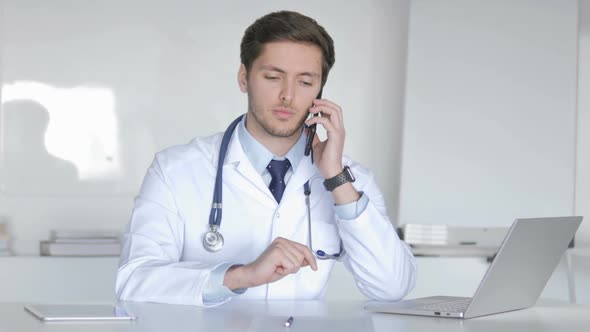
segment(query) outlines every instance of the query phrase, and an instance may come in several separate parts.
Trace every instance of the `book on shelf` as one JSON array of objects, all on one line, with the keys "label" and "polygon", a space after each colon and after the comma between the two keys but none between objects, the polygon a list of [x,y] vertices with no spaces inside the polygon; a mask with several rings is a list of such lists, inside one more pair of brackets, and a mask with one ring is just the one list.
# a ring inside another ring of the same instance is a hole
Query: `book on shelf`
[{"label": "book on shelf", "polygon": [[59,243],[69,243],[90,244],[101,244],[118,243],[120,242],[118,238],[57,238],[50,242]]},{"label": "book on shelf", "polygon": [[79,240],[91,239],[95,240],[100,239],[110,240],[113,239],[118,240],[120,236],[120,232],[113,230],[69,230],[51,230],[50,235],[50,240],[52,241],[69,239],[70,240],[76,239]]},{"label": "book on shelf", "polygon": [[89,230],[64,229],[60,230],[52,230],[50,233],[50,241],[40,241],[40,254],[43,256],[118,256],[121,250],[121,246],[119,238],[119,232],[114,230]]},{"label": "book on shelf", "polygon": [[116,256],[120,256],[121,246],[120,242],[102,243],[61,243],[50,241],[40,241],[40,252],[41,256]]}]

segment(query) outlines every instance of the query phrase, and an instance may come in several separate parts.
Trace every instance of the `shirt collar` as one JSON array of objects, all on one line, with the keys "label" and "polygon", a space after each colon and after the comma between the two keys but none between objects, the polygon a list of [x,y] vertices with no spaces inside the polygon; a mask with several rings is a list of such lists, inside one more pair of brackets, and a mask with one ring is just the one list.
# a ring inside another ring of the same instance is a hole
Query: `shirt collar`
[{"label": "shirt collar", "polygon": [[276,156],[260,143],[250,134],[246,128],[246,116],[244,116],[238,127],[239,140],[246,155],[256,171],[262,175],[271,159],[282,160],[286,158],[290,161],[293,172],[296,170],[300,162],[304,156],[306,138],[303,129],[297,143],[283,156]]}]

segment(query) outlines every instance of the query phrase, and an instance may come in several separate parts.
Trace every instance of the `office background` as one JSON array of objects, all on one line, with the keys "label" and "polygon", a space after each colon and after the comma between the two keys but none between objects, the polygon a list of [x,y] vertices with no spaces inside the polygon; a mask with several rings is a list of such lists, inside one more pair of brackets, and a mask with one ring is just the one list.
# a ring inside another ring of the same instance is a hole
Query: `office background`
[{"label": "office background", "polygon": [[[39,255],[39,241],[48,238],[51,229],[124,229],[140,184],[156,150],[220,131],[237,115],[246,111],[246,96],[240,93],[236,81],[239,58],[239,42],[246,26],[271,10],[294,9],[316,18],[331,34],[336,43],[337,59],[323,94],[343,107],[347,129],[346,152],[373,170],[387,200],[390,216],[395,223],[412,222],[506,227],[517,217],[552,215],[590,215],[590,41],[590,0],[453,1],[430,1],[261,1],[102,1],[98,3],[67,1],[0,0],[0,218],[9,224],[13,251],[20,256]],[[586,220],[578,232],[577,245],[590,247],[590,227]],[[1,270],[13,266],[0,256]],[[480,268],[466,274],[478,277]],[[438,265],[435,259],[427,270]]]}]

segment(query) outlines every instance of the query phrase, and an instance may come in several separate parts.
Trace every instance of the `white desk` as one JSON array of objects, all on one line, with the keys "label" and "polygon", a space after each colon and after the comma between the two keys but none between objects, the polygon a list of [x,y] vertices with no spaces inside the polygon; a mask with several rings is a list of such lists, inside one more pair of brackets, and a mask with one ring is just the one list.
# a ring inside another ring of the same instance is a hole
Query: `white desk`
[{"label": "white desk", "polygon": [[[104,303],[115,301],[114,286],[119,257],[49,257],[15,256],[13,257],[0,257],[0,302],[52,302],[77,303],[81,302]],[[469,296],[473,295],[488,266],[483,258],[475,257],[417,257],[418,269],[416,286],[407,298],[438,295]],[[353,276],[340,264],[336,264],[329,283],[325,299],[329,301],[347,301],[356,300],[361,301],[366,299],[355,286]],[[568,301],[567,275],[564,261],[564,265],[557,268],[541,297]],[[576,290],[582,303],[589,304],[588,297],[581,293],[587,291],[589,269],[578,272]],[[580,267],[579,261],[574,261],[576,267]]]},{"label": "white desk", "polygon": [[[452,331],[503,332],[520,331],[553,331],[568,332],[589,330],[588,316],[590,315],[590,305],[575,305],[554,301],[543,301],[531,308],[512,312],[465,320],[369,313],[362,309],[363,302],[277,301],[233,301],[222,306],[214,308],[206,308],[145,303],[122,303],[121,306],[139,317],[135,322],[95,322],[43,323],[24,311],[22,303],[8,303],[0,304],[0,331],[54,331],[58,332],[81,331],[89,332],[108,331],[169,331],[182,332],[209,331],[213,332],[234,331],[323,331],[397,331],[435,331],[439,332]],[[281,325],[288,316],[294,316],[294,322],[291,328],[285,328]]]}]

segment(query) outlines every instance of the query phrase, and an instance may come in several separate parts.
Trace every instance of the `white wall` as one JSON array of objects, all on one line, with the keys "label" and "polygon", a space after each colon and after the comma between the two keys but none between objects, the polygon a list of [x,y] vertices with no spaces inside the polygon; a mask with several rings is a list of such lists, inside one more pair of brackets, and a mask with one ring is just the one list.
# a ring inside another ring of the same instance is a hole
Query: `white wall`
[{"label": "white wall", "polygon": [[[89,2],[21,0],[0,0],[0,70],[2,105],[0,112],[0,214],[9,220],[16,254],[38,255],[38,241],[48,237],[50,228],[123,228],[131,212],[132,202],[154,153],[167,146],[186,142],[194,136],[207,135],[223,130],[234,117],[246,111],[246,97],[240,93],[236,81],[239,58],[239,43],[245,28],[257,18],[273,10],[292,9],[314,17],[327,29],[335,40],[337,58],[323,95],[343,107],[347,129],[345,152],[374,170],[383,189],[393,219],[397,210],[401,116],[403,103],[408,1],[387,1],[383,0],[348,2],[334,0],[285,2],[269,1],[146,1],[142,0]],[[29,101],[21,104],[7,103],[14,99]]]},{"label": "white wall", "polygon": [[580,0],[579,17],[580,31],[579,36],[578,89],[577,146],[576,185],[576,197],[575,214],[585,216],[586,220],[582,223],[578,232],[578,242],[581,246],[590,247],[590,0]]},{"label": "white wall", "polygon": [[464,0],[436,1],[416,0],[411,6],[406,105],[405,109],[400,204],[400,223],[433,223],[472,226],[509,226],[515,218],[572,215],[574,203],[577,49],[577,0],[480,1]]},{"label": "white wall", "polygon": [[[577,142],[576,189],[575,213],[585,217],[577,234],[577,246],[590,248],[590,0],[579,0],[579,38],[578,77],[578,97]],[[578,301],[582,303],[590,303],[590,250],[586,250],[584,254],[572,257],[572,264],[575,278]]]}]

